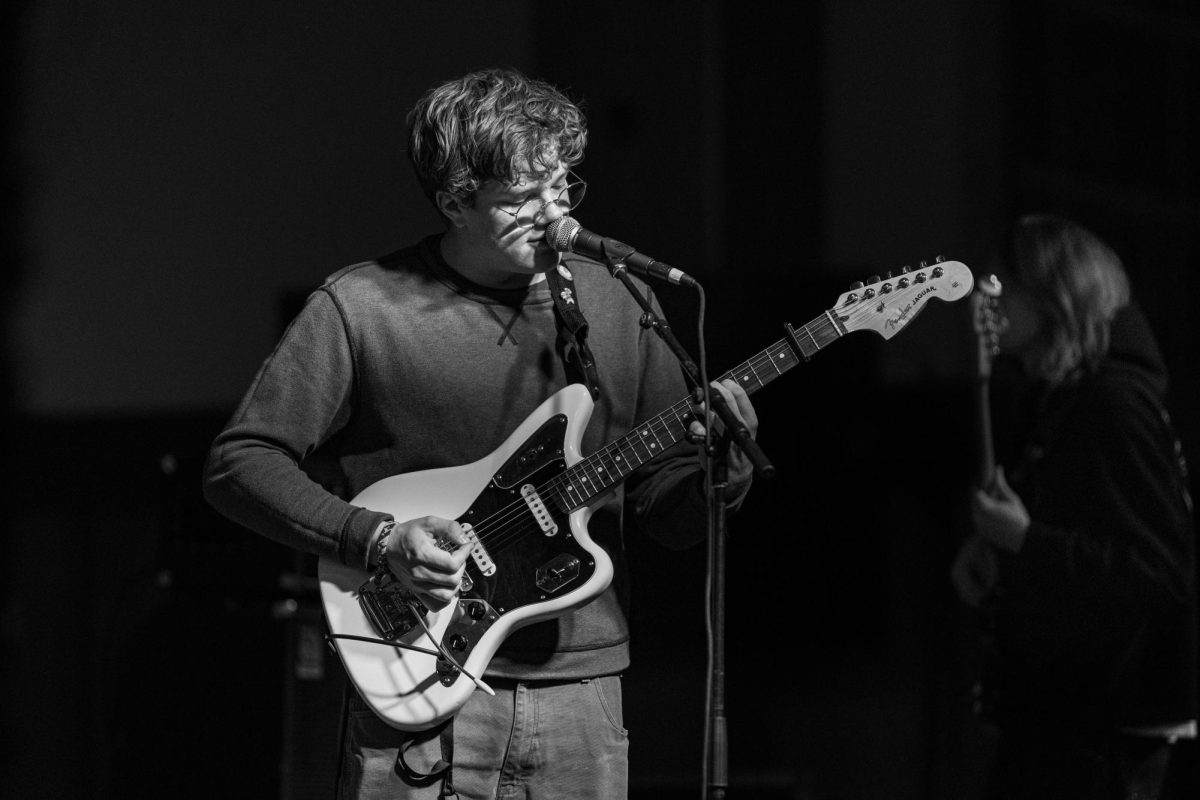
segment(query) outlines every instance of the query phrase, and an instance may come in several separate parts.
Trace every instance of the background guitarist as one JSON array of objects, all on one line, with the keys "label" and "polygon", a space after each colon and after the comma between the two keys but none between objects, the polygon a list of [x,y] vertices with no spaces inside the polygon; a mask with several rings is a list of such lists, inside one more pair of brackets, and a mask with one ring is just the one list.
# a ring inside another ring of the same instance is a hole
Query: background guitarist
[{"label": "background guitarist", "polygon": [[[313,293],[264,364],[227,427],[213,444],[206,472],[206,496],[216,508],[248,528],[294,548],[368,571],[382,563],[430,609],[443,608],[459,587],[468,553],[460,525],[444,518],[397,519],[347,503],[368,485],[392,475],[474,462],[492,452],[544,399],[571,382],[586,382],[596,389],[596,407],[582,441],[586,455],[687,396],[679,364],[655,334],[640,327],[641,308],[603,266],[556,252],[544,238],[546,226],[579,205],[587,187],[573,169],[584,157],[586,122],[577,106],[553,87],[510,70],[488,70],[434,86],[409,114],[408,153],[420,184],[445,228],[406,249],[338,271]],[[411,734],[389,727],[349,692],[338,796],[346,798],[436,797],[450,780],[461,798],[491,798],[501,790],[520,796],[618,799],[627,795],[627,733],[623,726],[619,675],[629,664],[622,519],[673,548],[700,542],[707,528],[703,475],[693,447],[676,448],[646,464],[596,510],[587,529],[613,560],[617,576],[603,595],[559,618],[520,629],[506,641],[486,671],[495,698],[476,690],[448,727]],[[730,452],[728,499],[736,507],[749,487],[752,467],[740,452]],[[758,419],[744,391],[730,381],[718,389],[753,435]],[[576,337],[562,325],[555,300],[586,310],[586,334]],[[453,771],[433,769],[444,756]]]},{"label": "background guitarist", "polygon": [[1003,289],[998,302],[1008,321],[1000,336],[1000,356],[1015,359],[1024,374],[1024,399],[1009,400],[1031,410],[1021,428],[1010,480],[1003,467],[972,498],[973,537],[962,548],[951,572],[963,602],[992,606],[994,643],[983,687],[1000,734],[989,798],[1161,798],[1173,743],[1196,734],[1196,539],[1182,453],[1163,404],[1168,378],[1151,331],[1130,296],[1129,280],[1117,255],[1091,232],[1060,217],[1036,215],[1020,218],[1012,229],[998,273]]}]

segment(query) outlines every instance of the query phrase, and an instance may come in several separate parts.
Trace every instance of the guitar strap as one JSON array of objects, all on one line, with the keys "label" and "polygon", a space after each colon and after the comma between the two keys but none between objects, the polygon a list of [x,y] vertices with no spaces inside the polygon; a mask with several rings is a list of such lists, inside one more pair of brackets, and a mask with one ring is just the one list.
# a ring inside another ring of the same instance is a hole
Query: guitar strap
[{"label": "guitar strap", "polygon": [[581,310],[578,286],[574,283],[572,274],[565,264],[560,264],[557,268],[546,273],[548,283],[559,322],[559,350],[570,379],[574,382],[582,382],[587,386],[594,400],[599,400],[600,388],[598,373],[593,355],[587,343],[588,324]]},{"label": "guitar strap", "polygon": [[443,776],[443,786],[439,796],[447,800],[458,800],[458,796],[453,787],[452,773],[454,717],[450,717],[443,725],[439,734],[442,754],[442,761],[446,764]]}]

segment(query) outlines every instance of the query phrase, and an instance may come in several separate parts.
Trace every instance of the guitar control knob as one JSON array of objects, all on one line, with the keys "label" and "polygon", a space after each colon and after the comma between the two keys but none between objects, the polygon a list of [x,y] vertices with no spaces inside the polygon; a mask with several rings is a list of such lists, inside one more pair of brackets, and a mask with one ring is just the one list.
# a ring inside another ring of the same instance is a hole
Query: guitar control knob
[{"label": "guitar control knob", "polygon": [[467,605],[467,613],[470,618],[477,621],[484,619],[486,617],[487,611],[482,602],[473,602],[468,604]]},{"label": "guitar control knob", "polygon": [[450,636],[447,641],[447,644],[451,650],[459,651],[460,652],[466,649],[468,641],[462,634],[455,633]]}]

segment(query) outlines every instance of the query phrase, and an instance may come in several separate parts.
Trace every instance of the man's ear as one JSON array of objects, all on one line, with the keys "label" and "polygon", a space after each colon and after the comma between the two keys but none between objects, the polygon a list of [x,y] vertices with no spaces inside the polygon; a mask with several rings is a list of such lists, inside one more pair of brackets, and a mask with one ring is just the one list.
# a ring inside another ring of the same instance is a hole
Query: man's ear
[{"label": "man's ear", "polygon": [[463,216],[467,208],[463,199],[457,195],[444,191],[438,191],[435,195],[435,202],[438,209],[449,221],[452,226],[462,227],[466,224]]}]

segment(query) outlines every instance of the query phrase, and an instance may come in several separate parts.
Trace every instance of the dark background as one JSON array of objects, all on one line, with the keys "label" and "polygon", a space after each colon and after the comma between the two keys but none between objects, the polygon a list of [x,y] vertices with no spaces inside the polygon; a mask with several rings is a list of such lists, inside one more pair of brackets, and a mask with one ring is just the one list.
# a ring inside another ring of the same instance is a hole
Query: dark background
[{"label": "dark background", "polygon": [[[723,371],[824,312],[851,281],[943,255],[983,272],[1003,225],[1019,210],[1064,210],[1096,229],[1120,251],[1173,371],[1172,408],[1190,454],[1200,452],[1194,299],[1198,285],[1200,12],[1184,1],[1021,2],[1017,0],[781,3],[316,2],[191,4],[47,0],[5,4],[4,362],[6,484],[0,617],[0,786],[13,798],[328,797],[341,676],[324,649],[306,562],[215,517],[198,496],[201,457],[302,296],[340,266],[396,249],[438,225],[411,178],[403,151],[403,115],[428,84],[483,66],[512,65],[555,82],[586,105],[593,139],[580,173],[592,184],[581,221],[690,271],[708,288],[704,336],[711,372]],[[963,501],[972,476],[971,332],[966,303],[932,305],[895,340],[856,332],[759,394],[760,442],[779,470],[730,522],[726,609],[730,795],[813,799],[975,798],[992,740],[968,713],[974,648],[946,572],[965,527]],[[705,699],[704,552],[672,554],[635,540],[635,662],[625,681],[634,797],[685,797],[700,792]],[[698,345],[696,295],[660,288],[673,328],[690,347]],[[1176,782],[1195,788],[1196,746],[1186,746]]]}]

